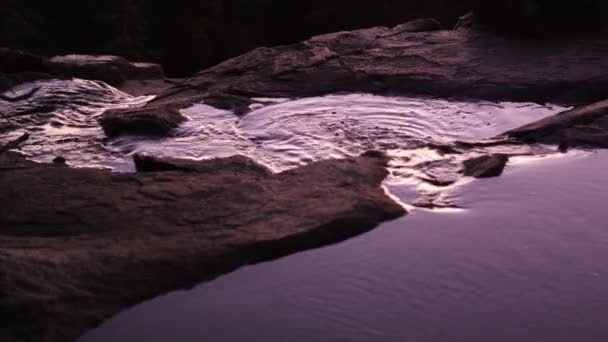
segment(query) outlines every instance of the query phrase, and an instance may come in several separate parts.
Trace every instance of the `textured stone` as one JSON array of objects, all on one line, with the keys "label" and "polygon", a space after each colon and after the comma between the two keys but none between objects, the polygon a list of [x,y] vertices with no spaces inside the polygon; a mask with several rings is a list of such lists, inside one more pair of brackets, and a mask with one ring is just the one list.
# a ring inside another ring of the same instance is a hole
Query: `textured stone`
[{"label": "textured stone", "polygon": [[393,95],[417,95],[490,100],[551,102],[561,104],[581,104],[601,100],[605,95],[604,90],[608,85],[608,76],[597,71],[608,68],[608,47],[604,43],[606,34],[600,32],[575,39],[543,40],[514,39],[468,29],[416,32],[378,27],[362,30],[335,33],[314,37],[298,44],[273,48],[260,48],[196,74],[160,95],[159,99],[164,103],[179,102],[183,104],[185,99],[205,98],[209,104],[219,103],[225,108],[235,108],[242,114],[255,97],[297,97],[314,96],[340,92],[360,92]]},{"label": "textured stone", "polygon": [[[0,153],[0,306],[0,340],[5,342],[24,341],[70,341],[114,314],[137,303],[169,291],[190,286],[249,263],[267,260],[305,249],[336,242],[370,230],[382,221],[397,218],[405,213],[404,209],[392,201],[380,186],[386,175],[386,157],[379,156],[323,161],[275,175],[244,157],[236,157],[198,162],[147,158],[146,172],[118,174],[96,169],[73,169],[60,165],[31,163],[13,153]],[[164,171],[151,171],[151,164],[163,165]]]}]

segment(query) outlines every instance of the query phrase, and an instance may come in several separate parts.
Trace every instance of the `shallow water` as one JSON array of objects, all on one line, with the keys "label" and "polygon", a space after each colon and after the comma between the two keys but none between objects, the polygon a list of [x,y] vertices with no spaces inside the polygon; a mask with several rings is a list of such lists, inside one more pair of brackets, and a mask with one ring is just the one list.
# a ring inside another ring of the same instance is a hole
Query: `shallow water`
[{"label": "shallow water", "polygon": [[476,140],[493,137],[507,130],[557,113],[566,109],[560,106],[522,103],[463,102],[421,98],[403,98],[379,96],[367,94],[350,94],[298,99],[257,99],[261,102],[252,105],[253,111],[240,118],[228,111],[219,110],[204,104],[198,104],[182,111],[189,119],[171,138],[158,140],[143,140],[139,138],[127,137],[113,141],[110,148],[128,153],[146,153],[156,155],[178,156],[196,159],[244,154],[278,172],[318,160],[351,156],[373,149],[386,151],[398,157],[406,151],[413,151],[431,142],[449,143],[458,140]]},{"label": "shallow water", "polygon": [[[189,119],[172,137],[156,139],[138,136],[129,136],[111,140],[105,139],[97,123],[98,116],[106,109],[142,105],[153,97],[132,97],[100,82],[79,80],[52,80],[24,84],[6,95],[16,96],[36,87],[41,89],[29,99],[15,103],[0,101],[0,111],[8,115],[21,112],[33,111],[41,106],[49,106],[48,123],[41,125],[29,125],[25,130],[32,132],[32,140],[23,149],[33,160],[50,161],[56,156],[64,156],[72,167],[108,167],[118,171],[133,171],[132,154],[139,153],[197,159],[230,156],[236,154],[247,155],[278,172],[316,160],[356,155],[371,149],[386,151],[404,160],[412,156],[409,152],[431,142],[451,143],[455,140],[476,140],[491,137],[507,130],[562,111],[563,107],[530,103],[463,102],[421,98],[405,98],[378,96],[367,94],[334,95],[300,99],[259,99],[252,107],[253,111],[241,118],[228,111],[219,110],[204,104],[198,104],[182,111]],[[21,130],[12,133],[10,137],[20,135]]]},{"label": "shallow water", "polygon": [[[189,120],[180,126],[171,137],[161,138],[126,136],[114,139],[106,139],[96,121],[105,109],[143,105],[153,97],[132,97],[100,82],[78,80],[62,81],[32,82],[13,90],[12,96],[22,94],[35,87],[41,88],[32,98],[16,103],[0,103],[0,111],[11,113],[33,110],[41,105],[52,104],[54,109],[48,113],[50,120],[42,125],[29,125],[26,129],[33,137],[21,150],[33,160],[48,162],[61,155],[74,167],[106,167],[120,172],[133,171],[132,155],[139,153],[161,156],[200,159],[245,155],[277,172],[319,160],[359,155],[368,150],[381,150],[393,157],[390,167],[391,176],[386,181],[387,188],[405,204],[441,207],[454,206],[440,196],[444,189],[431,184],[456,182],[461,178],[460,169],[464,159],[492,152],[498,152],[516,155],[541,155],[554,153],[555,149],[542,146],[517,146],[501,145],[493,148],[471,149],[458,154],[444,155],[424,146],[431,144],[449,144],[459,140],[473,141],[490,138],[505,131],[567,109],[551,104],[520,103],[466,102],[424,98],[390,97],[365,94],[334,95],[297,99],[256,99],[251,112],[242,117],[200,103],[181,111]],[[22,129],[8,136],[13,138],[21,134]]]},{"label": "shallow water", "polygon": [[128,310],[83,337],[79,342],[118,341],[415,341],[569,342],[574,341],[599,342],[608,341],[608,234],[606,207],[608,192],[604,171],[608,166],[608,151],[594,153],[582,152],[532,161],[528,158],[515,159],[502,178],[472,182],[451,190],[448,196],[468,210],[451,213],[418,210],[399,220],[385,224],[372,232],[337,245],[301,253],[268,263],[247,267],[191,290],[171,293]]},{"label": "shallow water", "polygon": [[[108,150],[105,146],[103,132],[97,121],[100,115],[107,109],[140,106],[151,100],[153,96],[134,97],[120,91],[102,82],[74,79],[72,80],[57,80],[41,81],[23,84],[5,93],[6,96],[15,97],[25,94],[34,89],[39,90],[29,98],[16,102],[8,102],[0,100],[0,121],[17,122],[24,121],[26,127],[0,136],[0,142],[19,136],[24,132],[30,133],[30,139],[20,150],[34,161],[49,162],[59,155],[66,158],[71,166],[80,167],[111,167],[117,160],[124,164],[125,156]],[[30,122],[28,113],[38,113],[39,118],[34,122]]]},{"label": "shallow water", "polygon": [[[252,112],[242,118],[200,103],[182,111],[190,119],[170,137],[157,139],[130,136],[107,140],[96,122],[104,109],[143,105],[153,97],[132,97],[100,82],[73,80],[36,82],[13,89],[9,96],[24,94],[36,86],[41,89],[29,99],[12,103],[0,101],[0,113],[12,115],[47,106],[43,124],[34,124],[0,137],[3,141],[29,131],[33,136],[21,150],[34,160],[47,161],[62,155],[72,167],[107,167],[117,171],[131,171],[133,153],[200,159],[244,154],[278,172],[319,159],[356,155],[371,149],[384,150],[393,157],[386,188],[404,202],[413,203],[422,197],[436,206],[458,207],[462,210],[435,211],[415,210],[405,218],[386,224],[370,233],[334,246],[294,255],[274,262],[248,267],[187,292],[176,292],[137,306],[83,337],[81,341],[254,341],[263,340],[296,341],[591,341],[608,341],[608,330],[603,324],[608,312],[608,222],[603,213],[608,194],[602,171],[608,166],[608,152],[556,154],[552,146],[501,146],[469,150],[447,157],[426,146],[430,143],[449,144],[457,140],[480,140],[566,109],[558,106],[527,103],[466,102],[419,98],[402,98],[357,94],[298,99],[258,99]],[[422,179],[438,176],[457,179],[462,159],[494,151],[517,155],[502,178],[485,181],[458,180],[454,186],[436,187]]]}]

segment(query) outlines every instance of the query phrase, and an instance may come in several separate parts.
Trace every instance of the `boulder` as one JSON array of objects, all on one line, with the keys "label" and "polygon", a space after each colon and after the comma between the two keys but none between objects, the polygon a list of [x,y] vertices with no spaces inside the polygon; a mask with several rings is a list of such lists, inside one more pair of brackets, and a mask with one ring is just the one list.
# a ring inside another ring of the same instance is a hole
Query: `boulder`
[{"label": "boulder", "polygon": [[51,77],[49,74],[50,71],[47,64],[47,60],[43,57],[21,51],[5,48],[0,48],[0,94],[21,83],[41,79],[45,79]]},{"label": "boulder", "polygon": [[463,173],[465,176],[477,178],[487,178],[498,177],[501,175],[509,160],[508,156],[504,154],[493,154],[489,155],[486,155],[464,161],[463,166],[464,166]]},{"label": "boulder", "polygon": [[4,342],[29,341],[71,341],[111,316],[135,304],[173,290],[190,287],[241,266],[336,242],[370,230],[381,222],[405,215],[405,210],[387,196],[380,185],[387,174],[384,158],[363,157],[322,161],[279,174],[271,174],[262,167],[243,157],[202,161],[157,161],[157,165],[177,165],[160,172],[143,172],[119,174],[97,169],[74,169],[63,166],[28,162],[12,153],[2,153],[0,157],[0,299],[0,336]]},{"label": "boulder", "polygon": [[266,167],[254,162],[248,158],[239,155],[227,158],[217,159],[212,163],[207,163],[195,160],[170,158],[160,158],[149,156],[136,154],[133,159],[137,172],[155,172],[178,171],[185,172],[208,173],[214,171],[209,168],[217,168],[227,171],[232,171],[236,173],[262,177],[270,175],[272,172]]},{"label": "boulder", "polygon": [[507,132],[502,136],[524,143],[533,143],[554,144],[559,145],[560,150],[564,151],[571,147],[582,145],[596,147],[608,148],[608,101],[602,101],[588,105],[575,108],[521,127],[515,129]]},{"label": "boulder", "polygon": [[114,86],[122,85],[127,80],[144,80],[151,79],[155,80],[164,78],[163,68],[159,64],[147,63],[133,63],[119,56],[97,55],[75,55],[57,56],[49,59],[33,54],[7,48],[0,48],[0,93],[20,83],[53,77],[58,78],[78,78],[103,81]]},{"label": "boulder", "polygon": [[179,107],[175,105],[164,105],[150,105],[139,108],[112,109],[103,113],[99,120],[99,123],[108,137],[113,137],[123,135],[143,135],[162,136],[167,135],[187,119],[179,112]]},{"label": "boulder", "polygon": [[[565,105],[587,103],[604,99],[608,76],[597,71],[608,68],[608,50],[599,48],[608,36],[601,31],[579,39],[537,41],[522,39],[509,39],[499,35],[475,30],[444,30],[424,32],[408,32],[399,27],[392,29],[377,27],[368,29],[328,34],[314,37],[298,44],[269,48],[260,48],[193,75],[159,96],[164,103],[182,102],[185,97],[199,96],[212,105],[219,104],[224,108],[246,111],[254,97],[286,98],[316,96],[342,92],[357,92],[405,96],[426,96],[497,101],[518,101],[549,102]],[[156,100],[149,104],[155,106]]]},{"label": "boulder", "polygon": [[442,30],[443,28],[442,24],[436,20],[431,18],[425,18],[423,19],[419,19],[407,22],[403,24],[396,26],[391,30],[391,34],[407,32],[424,32]]},{"label": "boulder", "polygon": [[129,79],[148,79],[163,78],[164,74],[161,66],[157,64],[147,63],[132,63],[123,58],[118,56],[90,55],[65,55],[51,58],[48,62],[49,68],[53,74],[69,77],[73,77],[103,81],[111,85],[117,86],[122,84]]},{"label": "boulder", "polygon": [[32,54],[21,51],[4,48],[0,48],[0,73],[6,74],[28,72],[46,72],[48,71],[45,58]]}]

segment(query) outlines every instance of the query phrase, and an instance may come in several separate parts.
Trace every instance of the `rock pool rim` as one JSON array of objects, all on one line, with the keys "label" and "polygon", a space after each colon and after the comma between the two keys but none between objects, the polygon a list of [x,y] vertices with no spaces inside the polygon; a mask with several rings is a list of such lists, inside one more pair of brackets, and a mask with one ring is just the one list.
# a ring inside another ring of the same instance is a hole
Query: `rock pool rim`
[{"label": "rock pool rim", "polygon": [[[147,160],[153,165],[162,164],[164,171],[117,174],[97,169],[75,169],[59,165],[33,163],[12,152],[0,153],[3,171],[0,180],[9,194],[24,192],[40,194],[27,200],[29,205],[20,204],[28,196],[16,195],[1,200],[13,209],[0,212],[3,231],[0,242],[3,246],[0,256],[0,282],[0,316],[5,324],[0,329],[0,336],[7,341],[37,340],[64,341],[72,340],[121,310],[168,291],[196,285],[247,264],[270,260],[302,250],[337,242],[373,229],[381,222],[403,216],[407,211],[388,197],[381,185],[386,174],[386,157],[377,153],[356,158],[323,161],[279,174],[270,174],[268,170],[243,157],[236,157],[197,162],[185,160]],[[53,245],[52,252],[44,248],[44,262],[36,257],[38,248]],[[80,202],[92,204],[83,209],[74,202],[80,190]],[[232,214],[230,219],[217,219],[217,213]],[[31,283],[30,291],[23,292],[22,283]],[[226,226],[224,232],[215,230],[223,222]],[[129,209],[134,200],[141,207]],[[304,209],[309,216],[296,215]],[[122,206],[123,210],[112,210],[115,205]],[[256,201],[264,205],[254,209]],[[200,200],[204,210],[197,206]]]}]

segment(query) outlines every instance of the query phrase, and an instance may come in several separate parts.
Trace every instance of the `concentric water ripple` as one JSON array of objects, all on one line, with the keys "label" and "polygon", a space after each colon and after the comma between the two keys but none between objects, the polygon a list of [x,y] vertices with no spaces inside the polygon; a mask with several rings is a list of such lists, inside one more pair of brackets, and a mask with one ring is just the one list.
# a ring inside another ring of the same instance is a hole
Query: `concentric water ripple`
[{"label": "concentric water ripple", "polygon": [[[281,171],[318,160],[356,155],[371,149],[386,151],[403,161],[426,162],[438,153],[416,150],[432,142],[448,144],[456,140],[478,140],[491,137],[518,126],[563,111],[563,107],[530,103],[461,102],[420,98],[401,98],[378,96],[366,94],[349,94],[291,100],[276,99],[276,104],[264,106],[258,104],[252,106],[255,110],[240,119],[230,112],[216,109],[204,104],[198,104],[182,111],[189,119],[171,138],[159,140],[147,140],[140,137],[125,137],[112,142],[111,149],[129,153],[144,153],[197,159],[228,156],[237,153],[249,156],[277,171]],[[259,99],[266,102],[271,99]]]},{"label": "concentric water ripple", "polygon": [[[496,151],[519,155],[536,155],[551,152],[542,146],[516,146],[502,145],[494,148],[470,149],[464,153],[444,155],[427,146],[431,143],[448,145],[454,142],[487,139],[513,128],[557,113],[566,109],[560,106],[508,102],[496,103],[483,101],[469,102],[422,98],[389,97],[366,94],[333,95],[298,99],[257,99],[251,107],[252,111],[243,117],[200,103],[181,111],[189,119],[171,137],[159,138],[128,136],[107,140],[97,122],[99,116],[105,109],[143,105],[152,97],[132,97],[100,82],[77,80],[33,82],[12,90],[14,97],[39,87],[33,96],[22,101],[1,103],[0,110],[13,116],[13,120],[31,120],[23,123],[34,138],[22,149],[31,159],[48,162],[56,156],[63,156],[72,167],[107,167],[120,172],[133,171],[132,154],[139,153],[169,157],[200,159],[231,156],[237,154],[245,155],[277,172],[320,160],[358,155],[369,150],[386,151],[393,159],[390,166],[391,175],[387,182],[389,189],[406,183],[416,189],[411,191],[403,187],[391,191],[407,202],[432,202],[434,206],[442,206],[441,193],[435,185],[448,184],[459,179],[462,159]],[[41,116],[19,116],[28,111],[34,111],[42,106],[49,109]]]}]

